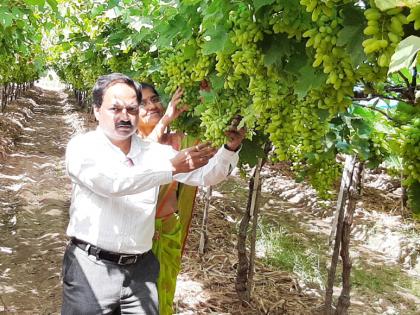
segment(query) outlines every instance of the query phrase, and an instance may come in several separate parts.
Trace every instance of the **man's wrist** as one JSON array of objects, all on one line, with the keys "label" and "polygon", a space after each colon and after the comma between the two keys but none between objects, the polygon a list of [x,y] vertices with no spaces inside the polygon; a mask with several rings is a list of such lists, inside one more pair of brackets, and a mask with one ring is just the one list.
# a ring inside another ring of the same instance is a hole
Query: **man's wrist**
[{"label": "man's wrist", "polygon": [[239,151],[239,150],[241,147],[241,145],[236,146],[236,148],[231,148],[228,144],[224,144],[224,148],[229,151],[235,152]]}]

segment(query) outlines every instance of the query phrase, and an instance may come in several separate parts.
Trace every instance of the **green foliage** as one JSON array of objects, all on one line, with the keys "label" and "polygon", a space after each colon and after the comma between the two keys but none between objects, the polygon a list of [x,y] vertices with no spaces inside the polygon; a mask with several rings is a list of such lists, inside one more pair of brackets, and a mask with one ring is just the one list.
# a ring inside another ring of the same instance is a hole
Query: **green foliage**
[{"label": "green foliage", "polygon": [[[417,38],[410,36],[420,29],[420,6],[409,0],[396,0],[361,2],[346,0],[264,0],[242,1],[215,0],[163,1],[85,1],[26,0],[15,6],[0,4],[0,66],[0,83],[37,77],[47,61],[67,84],[78,90],[89,91],[99,75],[113,71],[124,72],[139,80],[154,83],[167,100],[179,85],[185,89],[184,102],[189,104],[189,110],[172,126],[219,145],[225,141],[225,132],[234,116],[240,114],[243,118],[241,125],[247,128],[247,141],[241,158],[253,165],[266,140],[274,145],[275,159],[291,161],[295,170],[325,195],[339,175],[340,167],[336,162],[336,153],[357,154],[372,167],[395,157],[403,157],[403,165],[409,181],[418,179],[409,167],[417,168],[418,153],[412,148],[416,138],[416,130],[408,131],[414,124],[418,105],[413,88],[409,86],[413,80],[412,66],[416,64]],[[371,101],[362,106],[371,107],[374,112],[353,103],[359,95],[363,99],[371,99],[375,96],[399,100],[397,109],[385,110],[386,118]],[[48,49],[41,49],[42,38],[47,41]],[[253,159],[252,146],[256,148]]]},{"label": "green foliage", "polygon": [[46,56],[41,46],[43,29],[50,25],[48,20],[40,15],[40,11],[44,9],[44,1],[37,1],[27,1],[27,3],[7,1],[3,1],[0,6],[0,84],[9,83],[20,83],[33,81],[39,78],[44,69]]},{"label": "green foliage", "polygon": [[417,55],[420,48],[420,37],[414,36],[409,36],[403,40],[399,43],[394,54],[391,59],[391,62],[389,68],[388,73],[396,72],[404,68],[411,69],[415,67],[417,63]]}]

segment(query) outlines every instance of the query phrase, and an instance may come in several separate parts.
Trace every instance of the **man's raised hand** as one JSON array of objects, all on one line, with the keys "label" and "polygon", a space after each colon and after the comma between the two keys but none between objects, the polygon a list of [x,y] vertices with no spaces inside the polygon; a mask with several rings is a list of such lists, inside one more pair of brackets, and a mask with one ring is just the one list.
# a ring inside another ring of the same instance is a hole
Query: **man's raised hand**
[{"label": "man's raised hand", "polygon": [[203,166],[207,164],[209,160],[215,155],[217,151],[207,143],[203,143],[183,150],[178,153],[175,157],[170,160],[172,164],[173,168],[172,169],[173,175],[180,173],[184,173],[192,171]]}]

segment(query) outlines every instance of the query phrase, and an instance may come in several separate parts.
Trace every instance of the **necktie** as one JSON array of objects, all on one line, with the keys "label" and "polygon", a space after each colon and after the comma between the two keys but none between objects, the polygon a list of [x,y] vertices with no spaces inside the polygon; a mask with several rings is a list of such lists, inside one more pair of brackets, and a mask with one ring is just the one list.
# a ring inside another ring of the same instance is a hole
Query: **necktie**
[{"label": "necktie", "polygon": [[125,161],[126,166],[130,167],[134,166],[134,164],[131,158],[127,157]]}]

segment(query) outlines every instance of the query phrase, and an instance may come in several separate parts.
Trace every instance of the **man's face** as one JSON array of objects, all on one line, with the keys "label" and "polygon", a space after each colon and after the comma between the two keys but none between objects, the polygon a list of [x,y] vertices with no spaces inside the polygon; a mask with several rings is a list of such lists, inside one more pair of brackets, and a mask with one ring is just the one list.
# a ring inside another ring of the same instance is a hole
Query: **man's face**
[{"label": "man's face", "polygon": [[101,107],[95,107],[94,110],[95,116],[98,121],[100,126],[108,137],[113,143],[128,140],[133,133],[135,133],[138,120],[138,112],[139,106],[135,90],[131,87],[124,83],[116,83],[105,90]]}]

